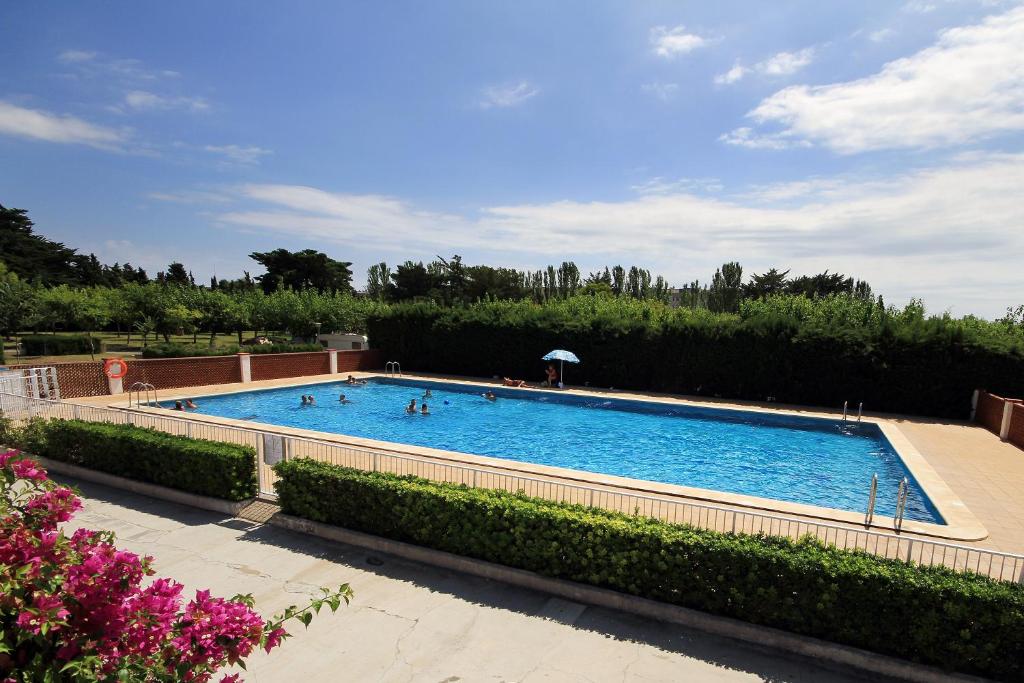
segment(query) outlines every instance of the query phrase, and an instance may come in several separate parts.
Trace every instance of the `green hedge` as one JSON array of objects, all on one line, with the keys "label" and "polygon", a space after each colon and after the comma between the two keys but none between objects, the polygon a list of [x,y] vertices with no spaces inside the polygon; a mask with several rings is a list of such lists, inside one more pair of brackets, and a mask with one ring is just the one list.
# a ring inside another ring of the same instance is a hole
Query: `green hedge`
[{"label": "green hedge", "polygon": [[126,425],[118,425],[71,420],[51,420],[31,423],[14,436],[18,446],[29,453],[131,479],[156,484],[197,494],[235,501],[251,498],[257,494],[258,486],[254,449],[245,446],[173,436],[163,432]]},{"label": "green hedge", "polygon": [[318,344],[267,344],[259,345],[210,347],[206,345],[199,345],[172,343],[160,343],[144,348],[142,352],[142,358],[169,358],[207,356],[223,356],[232,355],[242,351],[255,354],[264,353],[279,353],[321,351],[325,348]]},{"label": "green hedge", "polygon": [[840,551],[811,540],[795,542],[779,538],[718,533],[631,516],[414,478],[359,471],[303,459],[276,464],[278,494],[283,513],[540,573],[547,576],[581,582],[960,671],[1016,681],[1024,679],[1024,587],[940,568],[923,568],[858,552]]},{"label": "green hedge", "polygon": [[29,356],[62,355],[87,354],[93,352],[99,353],[103,350],[102,340],[83,335],[42,335],[28,335],[20,337],[23,354]]},{"label": "green hedge", "polygon": [[569,384],[732,398],[834,407],[863,402],[867,410],[967,419],[974,388],[1016,396],[1024,384],[1024,342],[1011,335],[998,336],[976,321],[959,321],[936,318],[907,321],[887,317],[877,324],[856,326],[805,320],[786,315],[760,313],[746,317],[636,304],[637,310],[618,310],[626,305],[570,301],[539,305],[515,302],[485,302],[462,308],[443,308],[421,304],[397,305],[368,316],[369,336],[386,357],[400,360],[404,370],[483,377],[506,376],[542,381],[544,365],[540,358],[554,348],[575,351],[582,364],[564,366]]}]

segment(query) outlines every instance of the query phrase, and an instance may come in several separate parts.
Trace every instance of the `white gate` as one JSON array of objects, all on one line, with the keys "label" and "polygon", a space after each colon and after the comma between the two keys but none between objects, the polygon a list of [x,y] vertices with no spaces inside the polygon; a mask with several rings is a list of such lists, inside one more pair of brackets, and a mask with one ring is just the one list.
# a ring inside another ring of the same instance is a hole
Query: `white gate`
[{"label": "white gate", "polygon": [[35,399],[60,400],[60,388],[56,368],[50,366],[21,369],[0,370],[0,413],[10,416],[18,416],[30,406],[31,401],[18,399]]}]

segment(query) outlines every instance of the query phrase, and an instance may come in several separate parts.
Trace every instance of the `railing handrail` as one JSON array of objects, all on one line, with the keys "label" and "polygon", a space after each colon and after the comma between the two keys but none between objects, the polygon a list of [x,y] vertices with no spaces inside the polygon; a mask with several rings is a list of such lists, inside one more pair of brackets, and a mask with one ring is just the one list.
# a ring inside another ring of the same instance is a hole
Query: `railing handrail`
[{"label": "railing handrail", "polygon": [[[911,548],[916,544],[947,551],[971,553],[991,558],[995,557],[1020,563],[1022,570],[1016,581],[1024,581],[1024,554],[1020,554],[917,537],[859,528],[852,523],[848,526],[827,522],[707,503],[668,494],[658,497],[609,487],[588,486],[554,479],[542,479],[526,473],[514,473],[499,467],[492,468],[465,464],[442,463],[432,458],[328,441],[307,436],[284,434],[268,430],[194,420],[170,414],[165,416],[146,411],[71,403],[67,401],[25,397],[0,391],[0,395],[37,403],[50,404],[56,407],[71,407],[75,416],[82,408],[122,416],[138,415],[183,424],[190,433],[191,425],[201,425],[252,436],[258,443],[267,435],[328,448],[341,449],[365,456],[383,456],[401,461],[439,466],[449,470],[509,477],[517,480],[545,485],[556,485],[564,489],[593,494],[611,494],[660,505],[669,504],[702,511],[739,515],[755,520],[768,522],[769,530],[778,525],[780,532],[767,534],[793,538],[792,534],[781,534],[782,525],[818,531],[824,530],[827,539],[829,531],[855,535],[875,541],[875,549],[884,539],[887,549],[890,542],[896,542],[897,553],[901,542],[908,544],[907,554],[909,559]],[[925,564],[922,552],[918,564]],[[872,552],[866,545],[862,550]],[[981,564],[980,556],[977,565]]]}]

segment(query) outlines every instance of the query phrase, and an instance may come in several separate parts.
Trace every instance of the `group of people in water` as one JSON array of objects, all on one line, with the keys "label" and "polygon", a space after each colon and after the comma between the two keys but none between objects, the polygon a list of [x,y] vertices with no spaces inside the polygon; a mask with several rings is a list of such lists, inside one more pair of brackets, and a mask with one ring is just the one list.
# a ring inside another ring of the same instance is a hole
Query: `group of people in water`
[{"label": "group of people in water", "polygon": [[181,400],[176,401],[173,410],[178,411],[194,410],[198,410],[198,405],[194,403],[193,398],[187,398],[184,402],[180,401]]}]

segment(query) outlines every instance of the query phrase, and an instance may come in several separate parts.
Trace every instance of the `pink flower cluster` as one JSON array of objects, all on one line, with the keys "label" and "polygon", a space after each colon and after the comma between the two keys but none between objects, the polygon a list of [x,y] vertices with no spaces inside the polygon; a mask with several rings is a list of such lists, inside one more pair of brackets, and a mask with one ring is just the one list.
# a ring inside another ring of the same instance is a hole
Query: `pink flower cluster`
[{"label": "pink flower cluster", "polygon": [[[35,462],[10,451],[0,455],[0,632],[8,654],[0,654],[0,681],[40,680],[47,672],[73,671],[90,680],[127,676],[130,680],[208,681],[219,668],[240,662],[261,645],[269,652],[287,635],[278,622],[268,624],[251,609],[251,599],[238,597],[230,600],[211,596],[209,591],[200,591],[182,608],[182,585],[170,579],[155,579],[143,588],[143,580],[152,575],[151,558],[116,549],[112,534],[79,529],[69,537],[57,528],[82,507],[73,490],[55,484]],[[237,682],[237,674],[220,679]]]}]

